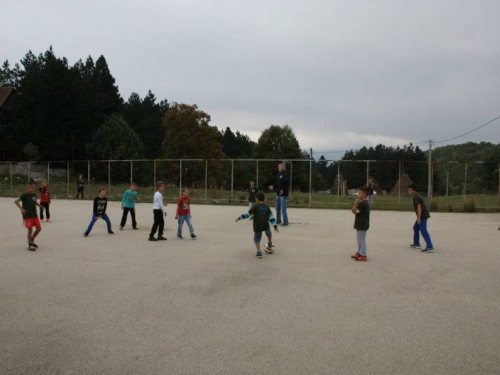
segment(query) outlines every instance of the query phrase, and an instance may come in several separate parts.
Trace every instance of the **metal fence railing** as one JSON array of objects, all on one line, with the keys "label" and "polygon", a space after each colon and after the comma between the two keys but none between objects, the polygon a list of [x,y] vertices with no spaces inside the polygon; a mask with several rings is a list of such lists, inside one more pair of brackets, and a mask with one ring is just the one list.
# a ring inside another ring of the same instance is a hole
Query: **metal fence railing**
[{"label": "metal fence railing", "polygon": [[476,162],[437,162],[387,161],[336,161],[253,159],[219,159],[213,160],[191,159],[162,159],[157,160],[52,161],[48,162],[0,162],[0,196],[18,196],[25,188],[27,181],[48,180],[52,198],[75,199],[77,192],[76,182],[80,174],[85,181],[85,199],[94,198],[98,186],[106,186],[108,197],[113,200],[119,200],[131,181],[137,182],[141,201],[151,201],[157,180],[166,181],[166,198],[171,201],[176,199],[183,187],[189,187],[193,202],[220,204],[240,204],[247,202],[247,190],[250,180],[255,180],[258,187],[268,193],[268,187],[276,180],[277,164],[284,162],[290,179],[289,205],[300,207],[347,207],[351,205],[360,186],[364,186],[371,178],[375,187],[374,209],[409,209],[412,205],[407,193],[407,184],[415,183],[433,211],[500,211],[500,180],[498,163]]}]

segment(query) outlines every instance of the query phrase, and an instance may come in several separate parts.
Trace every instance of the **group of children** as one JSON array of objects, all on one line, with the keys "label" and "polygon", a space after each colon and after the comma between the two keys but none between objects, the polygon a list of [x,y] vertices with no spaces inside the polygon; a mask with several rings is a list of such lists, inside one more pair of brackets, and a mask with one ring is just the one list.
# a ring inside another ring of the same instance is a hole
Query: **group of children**
[{"label": "group of children", "polygon": [[[271,225],[277,233],[278,226],[270,208],[265,203],[265,194],[255,186],[255,181],[251,181],[249,189],[249,211],[239,216],[236,221],[249,218],[253,221],[254,241],[257,259],[264,257],[260,246],[263,231],[266,235],[268,241],[264,248],[266,253],[272,254],[275,249],[272,240]],[[35,251],[38,247],[34,241],[42,229],[36,208],[40,207],[40,218],[44,221],[43,211],[50,223],[50,195],[47,182],[42,179],[39,190],[41,196],[40,205],[37,201],[38,197],[35,193],[35,182],[29,182],[26,191],[15,202],[23,216],[23,222],[28,231],[28,250]],[[369,187],[361,187],[352,208],[352,212],[355,216],[354,227],[357,232],[358,251],[351,257],[357,261],[367,262],[366,236],[370,226],[370,209],[371,205],[368,199],[370,195]],[[413,243],[409,247],[421,250],[420,233],[427,245],[421,252],[433,253],[435,251],[427,227],[427,222],[430,217],[429,211],[422,196],[418,194],[416,185],[412,184],[408,186],[408,193],[412,198],[417,219],[413,227],[414,235]],[[153,214],[154,222],[149,235],[149,241],[164,241],[168,239],[163,236],[168,203],[164,202],[162,193],[166,184],[160,180],[156,185],[153,203]],[[191,238],[196,239],[191,220],[189,189],[183,187],[181,196],[178,200],[175,218],[178,222],[177,238],[181,240],[184,221],[188,226]],[[106,189],[102,186],[98,191],[98,195],[94,200],[92,217],[84,236],[88,237],[96,221],[101,218],[106,222],[108,233],[113,234],[111,221],[106,213],[107,206]],[[135,207],[137,200],[137,183],[131,183],[130,188],[126,190],[121,201],[123,213],[120,224],[120,230],[124,230],[129,212],[132,219],[132,229],[137,230],[137,225]]]}]

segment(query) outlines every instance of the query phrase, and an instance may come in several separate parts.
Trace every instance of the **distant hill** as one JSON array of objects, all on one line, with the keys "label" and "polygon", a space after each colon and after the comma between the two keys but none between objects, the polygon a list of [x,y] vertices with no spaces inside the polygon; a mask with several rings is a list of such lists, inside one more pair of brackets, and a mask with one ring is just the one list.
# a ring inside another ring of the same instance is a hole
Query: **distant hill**
[{"label": "distant hill", "polygon": [[[472,142],[462,144],[450,145],[440,147],[436,147],[433,151],[432,156],[433,161],[452,161],[469,162],[476,161],[493,162],[500,163],[500,144],[496,144],[488,142],[482,142],[478,143]],[[426,152],[426,157],[428,157],[428,152]]]}]

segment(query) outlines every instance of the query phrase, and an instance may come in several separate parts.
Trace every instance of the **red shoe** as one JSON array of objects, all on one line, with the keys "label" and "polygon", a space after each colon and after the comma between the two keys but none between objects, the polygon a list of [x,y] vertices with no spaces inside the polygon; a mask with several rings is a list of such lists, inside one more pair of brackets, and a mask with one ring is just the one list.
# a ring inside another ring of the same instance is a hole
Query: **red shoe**
[{"label": "red shoe", "polygon": [[363,256],[361,255],[356,258],[354,259],[357,261],[362,261],[366,262],[367,260],[367,256]]},{"label": "red shoe", "polygon": [[359,252],[354,253],[356,254],[351,255],[351,258],[356,259],[360,256]]}]

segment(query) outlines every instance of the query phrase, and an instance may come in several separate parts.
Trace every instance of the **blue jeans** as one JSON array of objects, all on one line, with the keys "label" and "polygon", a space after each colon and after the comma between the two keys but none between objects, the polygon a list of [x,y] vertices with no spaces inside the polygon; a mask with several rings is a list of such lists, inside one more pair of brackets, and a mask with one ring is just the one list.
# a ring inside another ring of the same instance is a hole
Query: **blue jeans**
[{"label": "blue jeans", "polygon": [[[97,216],[94,214],[93,213],[91,221],[85,233],[89,235],[96,221]],[[109,233],[112,231],[110,219],[105,212],[102,216],[99,216],[106,221],[108,233]]]},{"label": "blue jeans", "polygon": [[182,229],[185,221],[189,229],[191,235],[194,234],[194,230],[191,221],[191,217],[188,213],[188,215],[180,215],[178,218],[178,230],[177,235],[180,236],[182,235]]},{"label": "blue jeans", "polygon": [[276,199],[276,204],[275,206],[277,218],[277,224],[281,223],[281,218],[283,215],[283,222],[284,226],[289,224],[288,220],[287,209],[287,201],[288,197],[286,196],[277,196]]},{"label": "blue jeans", "polygon": [[420,224],[419,225],[416,221],[413,227],[414,233],[414,245],[420,245],[420,233],[421,233],[428,248],[433,246],[430,236],[427,229],[427,219],[422,219]]}]

